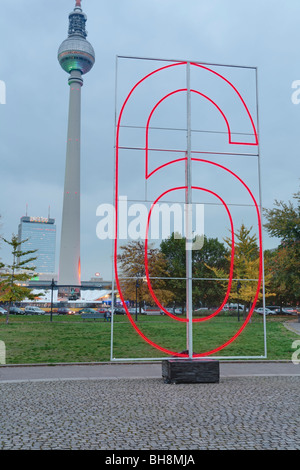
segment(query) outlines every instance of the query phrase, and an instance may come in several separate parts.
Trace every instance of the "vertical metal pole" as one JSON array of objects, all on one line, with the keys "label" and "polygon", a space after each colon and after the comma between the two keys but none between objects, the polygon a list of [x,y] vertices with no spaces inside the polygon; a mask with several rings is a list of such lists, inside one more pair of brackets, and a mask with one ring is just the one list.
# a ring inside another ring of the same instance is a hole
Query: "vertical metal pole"
[{"label": "vertical metal pole", "polygon": [[115,242],[114,238],[115,234],[115,224],[117,224],[117,214],[115,204],[116,179],[116,138],[117,116],[117,87],[118,65],[118,56],[116,56],[115,69],[115,120],[114,139],[115,143],[114,162],[114,177],[113,192],[114,214],[112,245],[112,282],[111,305],[111,338],[110,357],[113,361],[113,346],[114,324],[114,300],[115,278],[114,263],[116,254],[115,249]]},{"label": "vertical metal pole", "polygon": [[237,287],[237,294],[238,308],[237,313],[238,317],[238,321],[240,321],[239,306],[240,308],[239,303],[239,294],[241,286],[240,280],[239,282],[238,280]]},{"label": "vertical metal pole", "polygon": [[139,285],[138,278],[136,280],[136,298],[135,313],[135,319],[137,322],[137,318],[138,304],[138,289]]},{"label": "vertical metal pole", "polygon": [[[261,176],[261,172],[260,151],[259,147],[260,143],[259,120],[259,115],[258,92],[258,71],[256,67],[255,71],[256,85],[256,96],[257,118],[257,123],[258,145],[258,170],[259,192],[259,205],[261,220],[261,226],[262,224],[262,216],[263,218],[262,209],[262,195]],[[265,290],[264,267],[264,259],[263,244],[263,240],[261,241],[262,247],[262,255],[263,253],[262,260],[262,280],[263,302],[263,314],[264,336],[264,356],[267,357],[267,341],[266,326],[265,303]]]},{"label": "vertical metal pole", "polygon": [[53,309],[53,294],[54,284],[54,280],[52,277],[51,288],[51,307],[50,320],[52,323]]},{"label": "vertical metal pole", "polygon": [[193,356],[193,336],[192,313],[192,210],[191,201],[192,203],[191,186],[191,101],[190,78],[190,62],[187,62],[186,76],[187,86],[187,150],[186,173],[186,202],[185,206],[186,222],[186,312],[188,321],[187,324],[187,348],[190,360]]}]

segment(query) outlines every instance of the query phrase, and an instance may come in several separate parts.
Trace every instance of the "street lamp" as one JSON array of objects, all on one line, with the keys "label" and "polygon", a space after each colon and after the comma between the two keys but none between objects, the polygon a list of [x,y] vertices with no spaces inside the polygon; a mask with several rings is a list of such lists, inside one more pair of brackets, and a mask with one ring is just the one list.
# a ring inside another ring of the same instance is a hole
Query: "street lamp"
[{"label": "street lamp", "polygon": [[54,280],[52,277],[51,286],[51,309],[50,320],[52,323],[53,307],[53,293],[54,287],[55,285]]},{"label": "street lamp", "polygon": [[142,281],[142,283],[147,282],[147,278],[144,276],[142,277],[137,277],[136,280],[136,303],[135,301],[136,305],[136,314],[135,312],[136,322],[137,320],[137,305],[138,301],[137,303],[138,293],[138,288],[139,288],[141,284],[140,285],[140,281]]},{"label": "street lamp", "polygon": [[238,281],[237,286],[237,292],[238,308],[237,312],[238,314],[238,321],[240,320],[239,313],[239,293],[241,288],[241,284],[240,281]]},{"label": "street lamp", "polygon": [[137,278],[136,281],[136,307],[135,318],[137,322],[137,302],[138,292],[138,288],[140,284],[139,283],[139,278]]}]

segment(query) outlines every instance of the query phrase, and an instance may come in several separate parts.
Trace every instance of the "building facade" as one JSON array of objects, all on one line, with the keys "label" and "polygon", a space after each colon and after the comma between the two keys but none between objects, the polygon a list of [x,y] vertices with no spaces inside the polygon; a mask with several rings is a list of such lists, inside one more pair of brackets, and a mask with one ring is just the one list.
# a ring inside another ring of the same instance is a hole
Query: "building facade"
[{"label": "building facade", "polygon": [[26,240],[22,245],[22,251],[33,250],[37,250],[36,254],[37,258],[33,263],[35,267],[35,272],[38,274],[55,274],[55,259],[56,237],[56,230],[55,219],[51,218],[33,217],[25,216],[20,219],[20,223],[18,229],[18,242]]}]

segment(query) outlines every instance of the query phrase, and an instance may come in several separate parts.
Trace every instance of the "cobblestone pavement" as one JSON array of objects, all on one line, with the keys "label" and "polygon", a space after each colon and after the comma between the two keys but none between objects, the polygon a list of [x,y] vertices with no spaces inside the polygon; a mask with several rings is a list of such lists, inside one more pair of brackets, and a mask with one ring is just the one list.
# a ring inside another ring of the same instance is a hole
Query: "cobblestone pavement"
[{"label": "cobblestone pavement", "polygon": [[26,381],[22,382],[6,382],[0,384],[0,449],[64,449],[143,450],[262,449],[296,450],[300,448],[299,423],[299,400],[300,376],[270,377],[225,377],[217,384],[182,384],[170,385],[157,378],[134,378]]}]

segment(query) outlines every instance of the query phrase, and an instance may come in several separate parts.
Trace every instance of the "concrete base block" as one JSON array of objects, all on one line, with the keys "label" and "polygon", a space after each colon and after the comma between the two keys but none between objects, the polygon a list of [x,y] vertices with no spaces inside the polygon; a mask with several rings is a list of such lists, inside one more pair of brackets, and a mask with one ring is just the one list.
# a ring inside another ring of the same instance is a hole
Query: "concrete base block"
[{"label": "concrete base block", "polygon": [[207,360],[183,358],[162,360],[162,376],[164,379],[165,383],[218,383],[220,374],[219,371],[219,361],[213,360]]}]

